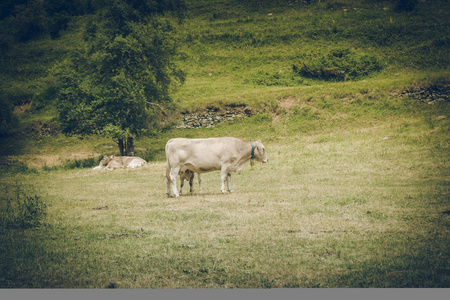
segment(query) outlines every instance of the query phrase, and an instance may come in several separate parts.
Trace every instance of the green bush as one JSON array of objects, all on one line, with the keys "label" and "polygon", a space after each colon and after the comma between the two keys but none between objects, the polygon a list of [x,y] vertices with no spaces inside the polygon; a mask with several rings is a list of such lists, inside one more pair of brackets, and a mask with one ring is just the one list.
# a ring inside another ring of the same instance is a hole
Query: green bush
[{"label": "green bush", "polygon": [[3,175],[7,175],[7,176],[19,174],[34,174],[39,173],[37,169],[28,167],[26,164],[22,163],[15,163],[13,164],[0,166],[0,173]]},{"label": "green bush", "polygon": [[92,168],[98,166],[103,156],[98,156],[96,157],[92,157],[84,159],[79,159],[69,160],[60,165],[55,166],[51,167],[45,166],[41,169],[44,171],[63,170],[79,169],[88,168]]},{"label": "green bush", "polygon": [[267,86],[292,86],[301,85],[303,82],[303,80],[297,77],[297,78],[290,73],[285,73],[278,71],[272,73],[260,71],[248,79],[247,78],[246,83],[251,82],[258,85]]},{"label": "green bush", "polygon": [[25,229],[39,227],[43,222],[47,213],[47,204],[41,197],[29,189],[21,185],[16,182],[12,189],[8,186],[4,187],[4,194],[0,196],[0,226],[4,229]]},{"label": "green bush", "polygon": [[63,165],[63,169],[74,169],[87,168],[91,168],[99,165],[99,163],[102,157],[92,157],[90,158],[82,159],[70,160]]},{"label": "green bush", "polygon": [[311,78],[334,81],[353,80],[366,76],[373,72],[380,71],[382,68],[382,64],[375,56],[366,54],[360,54],[348,49],[336,49],[331,51],[327,54],[319,57],[312,57],[308,60],[302,61],[297,65],[293,65],[294,72],[302,76]]}]

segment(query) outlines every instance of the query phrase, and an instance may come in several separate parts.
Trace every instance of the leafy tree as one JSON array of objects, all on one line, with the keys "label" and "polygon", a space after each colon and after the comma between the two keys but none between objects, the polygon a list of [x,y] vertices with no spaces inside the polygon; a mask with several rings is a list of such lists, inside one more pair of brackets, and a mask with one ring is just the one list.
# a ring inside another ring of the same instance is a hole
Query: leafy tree
[{"label": "leafy tree", "polygon": [[52,39],[58,38],[61,30],[66,29],[72,16],[78,15],[90,12],[94,9],[90,0],[18,0],[14,1],[8,0],[0,6],[0,29],[5,32],[2,35],[16,42],[26,42],[49,34]]},{"label": "leafy tree", "polygon": [[167,12],[175,12],[181,18],[185,7],[183,0],[140,1],[136,0],[115,0],[110,2],[103,19],[88,26],[85,33],[87,45],[85,50],[76,52],[60,64],[53,68],[52,73],[58,80],[60,86],[59,99],[59,114],[63,132],[85,135],[101,133],[111,137],[117,142],[121,155],[128,155],[134,138],[147,132],[153,126],[157,126],[158,119],[171,102],[170,93],[173,87],[184,82],[184,74],[174,63],[174,59],[178,54],[178,41],[174,26],[170,22],[158,17]]}]

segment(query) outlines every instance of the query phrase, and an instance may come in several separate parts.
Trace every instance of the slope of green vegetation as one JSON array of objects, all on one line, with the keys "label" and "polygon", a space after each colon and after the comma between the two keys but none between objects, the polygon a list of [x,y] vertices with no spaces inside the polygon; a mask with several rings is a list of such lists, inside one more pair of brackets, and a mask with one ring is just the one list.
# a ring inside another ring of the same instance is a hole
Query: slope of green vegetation
[{"label": "slope of green vegetation", "polygon": [[[335,115],[341,108],[339,103],[341,98],[348,98],[353,104],[365,102],[364,98],[374,98],[389,102],[384,96],[392,90],[399,91],[409,85],[426,80],[429,84],[436,80],[445,83],[448,79],[449,54],[449,23],[448,18],[449,6],[447,1],[419,1],[413,11],[396,12],[397,4],[386,1],[252,1],[244,3],[237,1],[188,1],[188,12],[185,20],[178,28],[183,54],[178,63],[187,74],[186,84],[175,92],[174,97],[181,111],[193,111],[209,106],[222,106],[228,104],[242,104],[251,106],[263,113],[278,114],[279,101],[290,97],[296,99],[296,103],[307,101],[310,107],[321,115]],[[52,135],[58,135],[56,92],[51,78],[47,76],[47,70],[75,49],[84,46],[83,32],[89,21],[96,18],[95,13],[73,17],[57,39],[52,39],[44,37],[16,44],[2,57],[0,74],[3,103],[14,106],[29,104],[28,109],[23,115],[13,115],[8,123],[17,125],[7,127],[8,134],[3,134],[2,156],[17,153],[36,153],[41,146],[62,139],[54,136],[48,137],[49,143],[36,139],[30,132],[39,132],[42,127],[51,127]],[[85,140],[86,151],[94,152],[95,146],[90,141],[98,141],[96,137]],[[352,105],[355,114],[360,114],[365,105]],[[19,145],[25,134],[31,147]],[[375,116],[384,112],[371,110]],[[177,118],[177,111],[170,114]],[[145,145],[154,150],[153,145]]]}]

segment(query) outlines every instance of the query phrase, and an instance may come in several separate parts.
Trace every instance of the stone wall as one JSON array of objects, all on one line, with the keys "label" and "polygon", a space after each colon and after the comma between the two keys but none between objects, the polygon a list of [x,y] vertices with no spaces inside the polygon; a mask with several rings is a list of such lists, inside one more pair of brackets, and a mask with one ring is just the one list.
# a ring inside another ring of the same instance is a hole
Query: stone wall
[{"label": "stone wall", "polygon": [[425,83],[413,85],[406,88],[402,93],[403,96],[408,96],[428,104],[432,104],[440,102],[450,102],[450,82],[446,81],[440,81],[442,82],[430,83]]},{"label": "stone wall", "polygon": [[181,125],[177,126],[177,128],[193,129],[194,128],[208,128],[213,127],[221,123],[229,123],[238,120],[250,117],[256,113],[255,109],[245,106],[226,106],[223,108],[209,107],[204,110],[192,113],[186,113],[182,114],[182,119]]}]

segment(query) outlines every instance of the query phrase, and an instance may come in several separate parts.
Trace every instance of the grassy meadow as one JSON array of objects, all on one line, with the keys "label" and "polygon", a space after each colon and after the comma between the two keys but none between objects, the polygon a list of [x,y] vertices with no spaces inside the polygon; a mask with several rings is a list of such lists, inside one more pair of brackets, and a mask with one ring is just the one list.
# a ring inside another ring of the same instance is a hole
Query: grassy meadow
[{"label": "grassy meadow", "polygon": [[90,169],[56,170],[3,178],[1,182],[13,185],[15,180],[29,184],[45,198],[48,208],[45,224],[37,229],[3,231],[2,256],[2,287],[81,288],[236,288],[315,287],[449,287],[448,268],[449,225],[448,208],[448,170],[444,155],[427,145],[412,145],[402,137],[392,137],[393,128],[364,128],[347,131],[288,138],[284,144],[266,143],[270,161],[265,165],[247,166],[232,178],[234,194],[220,194],[220,177],[218,172],[203,175],[203,192],[177,198],[165,198],[163,162],[153,162],[140,170],[94,171]]},{"label": "grassy meadow", "polygon": [[[103,137],[70,137],[57,133],[42,137],[23,133],[1,138],[0,209],[0,288],[373,288],[450,288],[450,208],[449,127],[450,113],[448,95],[434,96],[432,105],[421,100],[420,93],[405,93],[414,90],[433,95],[437,88],[449,87],[448,1],[419,1],[414,12],[394,12],[394,3],[386,1],[311,1],[310,6],[302,2],[268,1],[217,1],[213,8],[209,1],[189,1],[187,18],[179,28],[184,53],[177,62],[187,71],[187,81],[172,96],[179,107],[173,116],[206,108],[240,104],[251,107],[259,113],[249,118],[204,129],[176,129],[178,119],[174,117],[172,127],[135,141],[137,155],[150,160],[146,167],[132,170],[92,171],[102,154],[117,154],[117,145]],[[177,198],[166,198],[164,142],[173,137],[208,137],[233,136],[248,140],[262,139],[270,162],[246,166],[232,177],[233,194],[222,195],[219,172],[203,174],[202,195],[194,178],[195,193]],[[94,16],[82,16],[73,22],[59,40],[33,41],[23,46],[38,49],[56,49],[45,64],[49,64],[82,36],[81,23]],[[24,131],[37,122],[53,124],[55,99],[42,100],[41,94],[32,101],[41,104],[18,115],[19,129]],[[9,77],[10,87],[32,92],[41,89],[46,80],[31,74],[38,66],[25,65],[25,56],[21,56],[22,70],[29,75]],[[366,67],[350,71],[344,70],[348,62]]]}]

